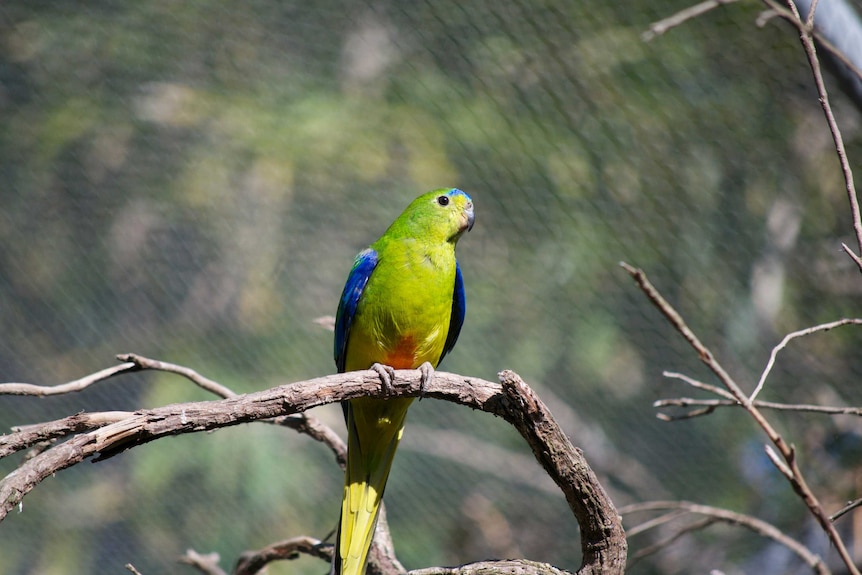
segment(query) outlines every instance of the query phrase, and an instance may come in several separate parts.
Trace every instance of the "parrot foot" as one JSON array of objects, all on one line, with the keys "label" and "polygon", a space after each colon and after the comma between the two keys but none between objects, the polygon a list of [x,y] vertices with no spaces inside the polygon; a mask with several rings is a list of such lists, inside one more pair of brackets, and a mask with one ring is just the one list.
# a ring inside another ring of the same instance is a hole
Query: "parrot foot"
[{"label": "parrot foot", "polygon": [[393,390],[393,381],[395,377],[395,370],[390,366],[375,362],[375,363],[371,365],[370,369],[376,372],[380,378],[381,386],[384,396],[388,396],[392,394]]},{"label": "parrot foot", "polygon": [[425,397],[427,386],[433,379],[435,373],[435,369],[429,362],[425,362],[418,367],[421,373],[420,380],[419,400]]}]

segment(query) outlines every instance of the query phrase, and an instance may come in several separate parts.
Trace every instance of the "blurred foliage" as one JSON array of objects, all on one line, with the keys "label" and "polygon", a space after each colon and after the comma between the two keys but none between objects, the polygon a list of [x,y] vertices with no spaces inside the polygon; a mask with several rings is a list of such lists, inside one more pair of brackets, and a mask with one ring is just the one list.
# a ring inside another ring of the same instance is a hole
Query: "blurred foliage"
[{"label": "blurred foliage", "polygon": [[[858,312],[862,283],[839,247],[852,230],[838,165],[795,33],[779,21],[755,27],[761,4],[745,1],[710,13],[646,44],[640,38],[650,23],[686,6],[687,2],[338,2],[57,2],[10,0],[0,10],[0,380],[51,384],[73,379],[111,364],[114,353],[133,351],[190,366],[240,392],[333,372],[330,335],[312,321],[332,313],[354,254],[379,235],[415,194],[455,184],[474,196],[477,226],[458,246],[468,290],[468,317],[458,345],[443,369],[492,379],[501,368],[513,368],[538,388],[621,504],[656,498],[683,498],[760,515],[826,554],[828,548],[762,452],[763,438],[741,413],[727,411],[672,425],[656,421],[652,400],[693,392],[660,376],[665,368],[709,378],[695,357],[616,267],[621,259],[642,267],[744,385],[754,384],[773,345],[788,331]],[[145,573],[189,572],[173,562],[187,548],[221,553],[225,567],[242,551],[302,533],[324,538],[337,522],[341,475],[326,449],[291,432],[260,425],[159,441],[94,466],[81,465],[43,483],[0,526],[0,573],[117,573],[127,561]],[[398,554],[408,568],[520,555],[574,569],[579,563],[576,524],[515,433],[497,419],[425,400],[415,405],[386,494]],[[847,327],[797,343],[781,357],[762,399],[860,405],[860,331]],[[61,417],[80,410],[133,409],[208,397],[177,377],[150,374],[116,379],[67,398],[0,398],[1,427]],[[773,417],[801,449],[823,500],[834,506],[858,496],[860,425],[855,419],[783,415]],[[673,574],[790,565],[780,551],[735,529],[714,528],[637,563],[637,572]],[[862,154],[858,111],[833,92],[851,158]],[[272,566],[272,573],[323,573],[319,560]],[[340,431],[340,412],[335,406],[318,414]],[[630,541],[633,551],[651,542],[643,535]]]}]

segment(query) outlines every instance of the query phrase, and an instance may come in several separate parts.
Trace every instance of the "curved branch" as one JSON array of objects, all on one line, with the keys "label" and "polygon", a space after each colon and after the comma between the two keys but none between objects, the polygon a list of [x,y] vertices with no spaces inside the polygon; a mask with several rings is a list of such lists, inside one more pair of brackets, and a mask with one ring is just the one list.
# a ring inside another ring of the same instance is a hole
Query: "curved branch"
[{"label": "curved branch", "polygon": [[0,383],[0,395],[20,395],[40,397],[67,394],[81,391],[94,384],[108,379],[117,375],[143,370],[155,370],[178,374],[193,382],[203,389],[223,398],[235,396],[235,392],[187,367],[152,359],[132,353],[125,353],[116,355],[121,364],[107,368],[73,381],[53,386],[46,386],[27,383]]},{"label": "curved branch", "polygon": [[178,374],[191,381],[203,389],[223,398],[232,397],[237,395],[236,393],[225,386],[200,374],[196,371],[187,367],[167,362],[152,359],[132,353],[125,353],[116,356],[118,360],[133,363],[137,369],[148,369],[161,371]]},{"label": "curved branch", "polygon": [[240,557],[234,570],[234,575],[255,575],[269,563],[278,560],[291,560],[296,558],[302,553],[320,558],[326,561],[331,561],[331,544],[326,544],[316,539],[306,536],[299,536],[269,545],[257,551],[243,553]]},{"label": "curved branch", "polygon": [[[0,520],[22,500],[24,496],[44,479],[58,471],[95,456],[96,461],[111,457],[127,449],[170,435],[198,432],[299,413],[322,405],[362,397],[417,397],[422,393],[421,372],[417,370],[398,370],[391,389],[384,396],[378,373],[368,370],[327,376],[215,401],[182,403],[135,412],[129,416],[100,428],[77,435],[24,463],[0,482]],[[453,402],[500,416],[514,426],[530,445],[536,458],[563,492],[580,526],[583,561],[580,573],[623,573],[626,556],[626,542],[620,519],[612,503],[579,450],[574,447],[556,423],[547,408],[529,387],[512,371],[500,373],[500,383],[437,371],[424,388],[424,396]]]},{"label": "curved branch", "polygon": [[[828,575],[830,571],[820,556],[810,551],[806,546],[789,536],[773,525],[757,518],[725,509],[683,501],[654,501],[628,505],[620,509],[621,514],[626,515],[637,512],[656,510],[665,510],[682,511],[742,526],[756,533],[774,540],[787,548],[798,556],[819,575]],[[639,532],[644,531],[634,527]],[[674,515],[674,519],[680,516]]]},{"label": "curved branch", "polygon": [[44,386],[27,383],[0,383],[0,395],[25,395],[42,397],[54,395],[58,395],[80,391],[96,383],[120,374],[136,371],[140,368],[136,363],[129,361],[110,367],[76,380],[55,386]]}]

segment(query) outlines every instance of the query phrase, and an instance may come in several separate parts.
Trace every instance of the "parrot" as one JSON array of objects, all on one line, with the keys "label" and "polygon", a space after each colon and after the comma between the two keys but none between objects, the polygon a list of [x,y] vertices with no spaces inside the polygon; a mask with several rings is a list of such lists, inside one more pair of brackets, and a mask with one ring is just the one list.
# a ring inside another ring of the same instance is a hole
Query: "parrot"
[{"label": "parrot", "polygon": [[[423,390],[440,361],[455,345],[464,322],[466,302],[463,277],[455,255],[456,243],[465,231],[471,230],[474,222],[473,202],[468,194],[455,187],[432,190],[416,198],[376,241],[356,256],[339,301],[335,322],[334,357],[338,372],[373,369],[379,374],[384,392],[390,388],[395,369],[420,369]],[[347,426],[348,446],[341,514],[330,573],[334,575],[364,575],[377,521],[379,508],[396,449],[403,433],[406,413],[414,398],[358,398],[342,403]]]}]

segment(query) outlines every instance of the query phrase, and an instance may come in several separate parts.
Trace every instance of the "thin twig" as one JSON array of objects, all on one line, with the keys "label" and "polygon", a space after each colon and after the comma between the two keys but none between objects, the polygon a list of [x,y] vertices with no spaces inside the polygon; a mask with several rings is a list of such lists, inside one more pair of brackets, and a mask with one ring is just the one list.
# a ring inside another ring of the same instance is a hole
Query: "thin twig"
[{"label": "thin twig", "polygon": [[862,506],[862,497],[849,503],[844,507],[830,516],[830,518],[833,522],[837,520],[846,514],[855,509]]},{"label": "thin twig", "polygon": [[[828,39],[814,27],[810,31],[816,41],[851,72],[862,81],[862,70]],[[756,26],[761,27],[765,26],[770,20],[777,17],[788,21],[798,28],[798,24],[794,21],[794,17],[793,13],[774,1],[771,1],[763,0],[770,8],[759,15],[756,21]]]},{"label": "thin twig", "polygon": [[706,529],[719,521],[717,518],[708,517],[703,519],[681,527],[668,536],[646,547],[641,548],[632,556],[632,560],[629,564],[629,568],[637,561],[643,558],[656,553],[668,547],[681,538],[690,533]]},{"label": "thin twig", "polygon": [[24,395],[40,397],[58,395],[80,391],[96,383],[110,378],[119,374],[135,371],[139,368],[134,362],[127,362],[104,369],[77,380],[54,386],[45,386],[26,383],[0,383],[0,395]]},{"label": "thin twig", "polygon": [[768,457],[775,466],[789,481],[794,482],[794,473],[788,464],[784,462],[772,446],[768,444],[764,446],[765,452]]},{"label": "thin twig", "polygon": [[[797,28],[802,44],[810,65],[821,104],[835,145],[845,182],[845,188],[851,208],[852,221],[857,241],[859,255],[844,242],[842,248],[862,272],[862,219],[852,171],[847,156],[842,136],[830,104],[820,64],[816,52],[815,39],[858,77],[862,78],[862,72],[839,50],[830,42],[815,30],[814,20],[818,0],[813,0],[804,22],[793,0],[786,0],[787,8],[783,7],[777,0],[762,0],[770,9],[757,19],[757,26],[763,26],[768,19],[778,15]],[[642,34],[642,40],[649,41],[663,33],[719,6],[736,0],[706,0],[650,25],[650,29]]]},{"label": "thin twig", "polygon": [[[633,527],[626,528],[626,533],[628,538],[631,538],[649,530],[671,522],[688,514],[688,510],[677,509],[643,522]],[[627,506],[623,509],[627,509],[631,506]]]},{"label": "thin twig", "polygon": [[764,386],[765,382],[775,363],[777,354],[786,347],[791,340],[822,331],[828,331],[834,328],[846,325],[862,325],[862,319],[848,318],[839,320],[810,327],[787,334],[778,345],[773,348],[765,368],[762,373],[754,390],[748,399],[753,402]]},{"label": "thin twig", "polygon": [[203,389],[223,398],[233,397],[237,395],[236,393],[225,386],[200,374],[194,370],[184,366],[152,359],[132,353],[118,354],[117,359],[121,361],[130,362],[134,363],[138,369],[146,369],[157,370],[181,375],[194,383]]},{"label": "thin twig", "polygon": [[[817,413],[831,415],[849,415],[862,416],[862,407],[848,407],[826,406],[807,404],[788,404],[758,400],[754,400],[754,404],[756,408],[783,411]],[[658,400],[653,403],[653,407],[659,408],[666,407],[704,407],[713,410],[720,407],[739,407],[740,403],[735,400],[707,399],[699,399],[682,397]],[[692,416],[673,416],[674,418],[685,419]]]},{"label": "thin twig", "polygon": [[680,510],[733,524],[739,525],[779,543],[793,552],[809,565],[818,575],[828,575],[830,571],[821,558],[801,543],[789,536],[773,525],[755,517],[720,508],[683,501],[654,501],[632,504],[620,508],[619,512],[624,515],[628,515],[639,512],[658,510]]},{"label": "thin twig", "polygon": [[685,382],[689,385],[698,389],[704,390],[729,400],[736,402],[733,395],[729,392],[719,387],[696,380],[686,375],[675,372],[666,371],[661,374],[665,377],[672,379],[678,379]]},{"label": "thin twig", "polygon": [[[812,0],[809,11],[806,18],[805,24],[806,30],[810,33],[814,30],[814,22],[817,5],[819,0]],[[795,2],[793,5],[795,9]]]},{"label": "thin twig", "polygon": [[[656,418],[662,421],[669,422],[673,422],[696,418],[697,417],[706,416],[711,414],[716,410],[716,406],[708,406],[703,408],[691,410],[682,414],[673,414],[673,415],[662,412],[656,413]],[[739,405],[735,401],[734,404]]]},{"label": "thin twig", "polygon": [[220,558],[218,553],[211,553],[204,555],[198,553],[192,549],[188,549],[185,554],[178,559],[179,563],[189,565],[197,569],[205,575],[228,575],[219,565]]},{"label": "thin twig", "polygon": [[668,319],[673,326],[689,343],[699,357],[719,379],[741,405],[761,428],[775,447],[785,466],[790,472],[788,479],[792,487],[808,508],[830,540],[851,574],[860,575],[844,543],[821,504],[808,485],[798,465],[794,447],[788,444],[763,415],[708,349],[690,329],[676,310],[671,306],[651,283],[643,271],[621,261],[621,266],[627,271],[654,306]]},{"label": "thin twig", "polygon": [[218,383],[203,376],[189,368],[148,358],[133,353],[117,354],[117,359],[123,363],[107,368],[73,381],[53,386],[45,386],[26,383],[0,383],[0,395],[22,395],[43,397],[78,392],[92,385],[120,374],[147,369],[158,370],[182,375],[202,388],[220,397],[231,397],[237,395],[232,390]]},{"label": "thin twig", "polygon": [[695,5],[679,11],[668,17],[653,23],[649,25],[649,30],[643,33],[641,37],[644,42],[648,42],[656,37],[665,33],[671,29],[679,26],[688,21],[720,6],[732,3],[739,0],[706,0]]},{"label": "thin twig", "polygon": [[786,0],[790,15],[774,0],[762,0],[769,6],[797,28],[801,42],[810,66],[822,109],[831,133],[844,178],[845,184],[845,190],[851,207],[852,221],[857,241],[858,253],[853,251],[848,245],[842,244],[844,250],[862,272],[862,236],[862,218],[852,170],[849,161],[841,132],[833,113],[819,60],[817,56],[813,32],[814,24],[813,18],[816,1],[813,2],[806,21],[802,20],[797,7],[793,0]]}]

